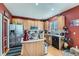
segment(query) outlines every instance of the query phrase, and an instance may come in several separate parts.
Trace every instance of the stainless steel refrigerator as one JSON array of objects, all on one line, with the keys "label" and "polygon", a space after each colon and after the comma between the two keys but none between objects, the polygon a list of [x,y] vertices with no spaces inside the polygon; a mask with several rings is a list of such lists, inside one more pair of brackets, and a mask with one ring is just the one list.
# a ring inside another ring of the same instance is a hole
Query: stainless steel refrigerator
[{"label": "stainless steel refrigerator", "polygon": [[20,25],[14,24],[10,24],[9,31],[10,31],[9,34],[10,35],[9,38],[9,45],[11,49],[11,47],[20,46],[21,44],[21,40],[23,36],[23,31],[24,33],[23,29],[23,25],[18,24]]}]

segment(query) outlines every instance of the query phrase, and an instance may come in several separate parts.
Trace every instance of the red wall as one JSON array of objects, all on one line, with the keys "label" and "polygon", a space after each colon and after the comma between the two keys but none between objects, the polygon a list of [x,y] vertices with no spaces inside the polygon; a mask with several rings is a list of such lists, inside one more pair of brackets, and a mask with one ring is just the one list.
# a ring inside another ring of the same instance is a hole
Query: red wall
[{"label": "red wall", "polygon": [[[2,25],[2,47],[3,51],[2,49],[3,53],[5,53],[7,48],[8,48],[7,45],[8,44],[6,39],[4,38],[7,38],[7,24],[6,26],[7,22],[6,19],[3,18]],[[11,22],[12,16],[10,12],[8,10],[4,5],[5,4],[0,3],[0,13],[2,13],[2,15],[8,17],[6,18],[10,19],[10,23]]]},{"label": "red wall", "polygon": [[[71,37],[74,42],[73,46],[74,46],[78,45],[79,47],[79,27],[70,27],[70,21],[74,19],[79,19],[79,6],[76,7],[65,12],[64,12],[60,14],[65,16],[65,21],[66,25],[68,28],[70,35],[69,33],[70,39]],[[12,16],[11,14],[5,6],[1,3],[0,4],[0,13],[2,13],[3,15],[5,10],[8,15],[7,17],[11,20]],[[76,32],[76,35],[73,35],[73,32]]]},{"label": "red wall", "polygon": [[[71,39],[72,37],[73,43],[74,41],[73,46],[74,46],[78,45],[79,47],[79,26],[77,27],[73,27],[75,26],[71,27],[70,24],[71,20],[79,19],[79,6],[76,7],[71,9],[67,11],[62,13],[63,14],[60,14],[65,16],[65,23],[68,28],[70,34],[69,35]],[[73,32],[76,32],[76,35],[73,35]]]},{"label": "red wall", "polygon": [[12,17],[11,13],[10,13],[6,7],[5,7],[3,3],[0,3],[0,14],[1,12],[4,16],[4,12],[6,12],[7,16],[10,20],[11,22]]}]

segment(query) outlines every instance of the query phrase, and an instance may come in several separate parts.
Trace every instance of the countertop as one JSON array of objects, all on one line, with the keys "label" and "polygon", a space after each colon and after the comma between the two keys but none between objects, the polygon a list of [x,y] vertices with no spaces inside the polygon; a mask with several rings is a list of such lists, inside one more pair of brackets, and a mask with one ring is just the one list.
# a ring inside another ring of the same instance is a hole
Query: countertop
[{"label": "countertop", "polygon": [[30,43],[34,42],[43,41],[46,39],[44,37],[43,39],[31,40],[25,41],[21,41],[21,43]]},{"label": "countertop", "polygon": [[60,37],[64,37],[64,36],[53,34],[46,34],[44,35],[55,36]]}]

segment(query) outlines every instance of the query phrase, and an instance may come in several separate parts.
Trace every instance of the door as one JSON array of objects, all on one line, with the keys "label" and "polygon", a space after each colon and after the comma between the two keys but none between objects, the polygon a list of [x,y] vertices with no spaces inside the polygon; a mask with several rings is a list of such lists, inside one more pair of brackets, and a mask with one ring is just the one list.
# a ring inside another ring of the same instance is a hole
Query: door
[{"label": "door", "polygon": [[7,31],[8,27],[8,22],[5,18],[3,21],[2,19],[2,49],[4,54],[7,50],[8,48],[8,35]]}]

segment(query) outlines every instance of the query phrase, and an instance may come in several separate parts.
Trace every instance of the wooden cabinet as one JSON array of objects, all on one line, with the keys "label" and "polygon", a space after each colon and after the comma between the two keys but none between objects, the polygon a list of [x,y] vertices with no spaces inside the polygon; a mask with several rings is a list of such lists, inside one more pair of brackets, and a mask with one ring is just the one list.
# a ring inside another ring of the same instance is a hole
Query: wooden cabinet
[{"label": "wooden cabinet", "polygon": [[25,29],[29,30],[32,25],[33,27],[34,23],[32,20],[26,20],[28,19],[24,20],[23,19],[24,30],[27,30]]},{"label": "wooden cabinet", "polygon": [[35,21],[33,20],[31,20],[31,26],[36,26],[34,25]]},{"label": "wooden cabinet", "polygon": [[23,22],[24,30],[28,29],[28,22],[25,20],[23,20]]},{"label": "wooden cabinet", "polygon": [[42,56],[46,53],[45,52],[44,39],[40,39],[36,40],[31,40],[22,42],[22,46],[21,55],[24,56]]},{"label": "wooden cabinet", "polygon": [[16,24],[17,23],[17,19],[13,18],[12,21],[12,23]]},{"label": "wooden cabinet", "polygon": [[12,23],[17,24],[22,24],[23,22],[23,20],[18,18],[13,18],[12,21]]},{"label": "wooden cabinet", "polygon": [[32,20],[28,20],[29,27],[34,26],[34,21]]},{"label": "wooden cabinet", "polygon": [[13,18],[12,21],[12,23],[17,24],[23,24],[24,26],[24,31],[25,29],[29,30],[31,26],[36,26],[41,29],[44,29],[44,22],[42,21],[36,20],[24,19],[17,18]]},{"label": "wooden cabinet", "polygon": [[43,30],[44,28],[44,23],[42,21],[38,21],[38,27]]},{"label": "wooden cabinet", "polygon": [[48,28],[49,25],[49,22],[47,20],[44,24],[44,29],[47,30],[48,30],[49,26]]},{"label": "wooden cabinet", "polygon": [[46,42],[49,44],[47,45],[52,45],[52,36],[51,36],[47,34],[45,34]]},{"label": "wooden cabinet", "polygon": [[34,20],[26,20],[28,25],[27,28],[28,26],[28,31],[32,25],[33,27],[34,25]]},{"label": "wooden cabinet", "polygon": [[34,22],[35,27],[36,26],[38,26],[38,21],[36,19]]},{"label": "wooden cabinet", "polygon": [[28,29],[29,30],[31,25],[30,24],[30,20],[27,20],[28,26],[27,25]]},{"label": "wooden cabinet", "polygon": [[44,29],[44,22],[41,21],[40,23],[41,23],[40,27],[43,31]]},{"label": "wooden cabinet", "polygon": [[40,28],[40,24],[41,25],[39,20],[38,23],[38,28]]}]

